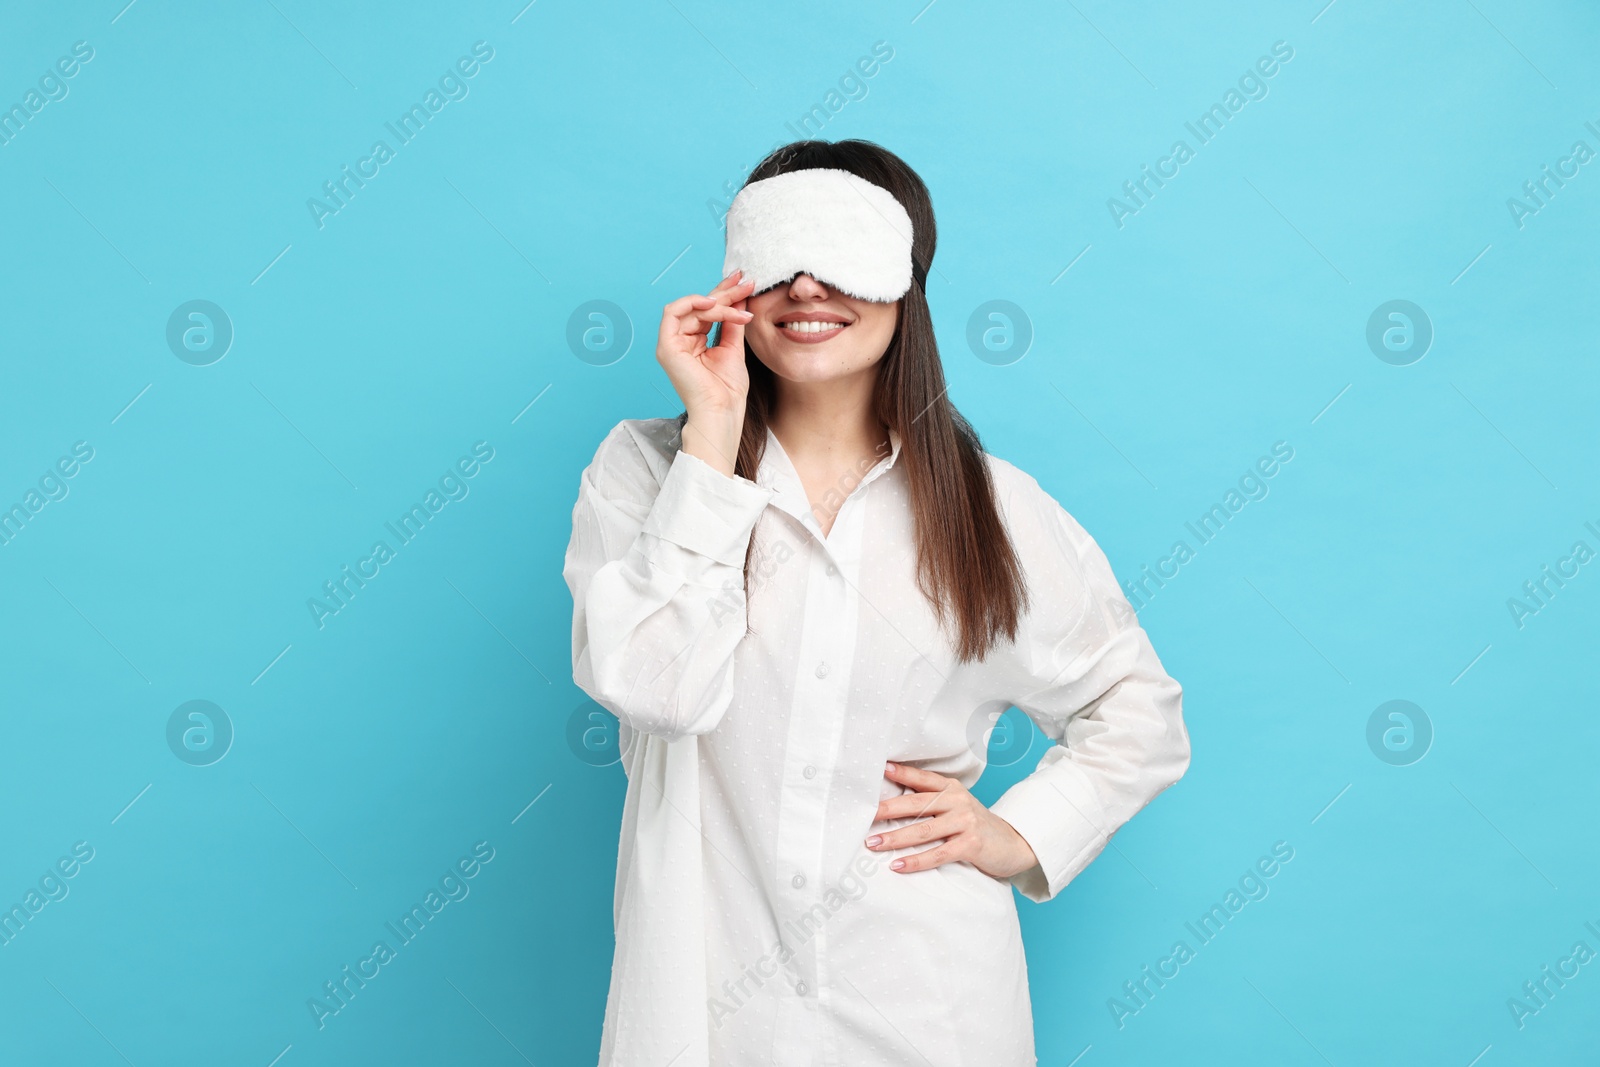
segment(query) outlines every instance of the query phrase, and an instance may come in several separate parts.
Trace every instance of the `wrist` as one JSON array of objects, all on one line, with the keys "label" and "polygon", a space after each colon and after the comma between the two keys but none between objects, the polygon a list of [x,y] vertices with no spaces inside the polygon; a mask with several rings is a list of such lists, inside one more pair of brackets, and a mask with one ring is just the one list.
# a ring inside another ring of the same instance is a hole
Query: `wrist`
[{"label": "wrist", "polygon": [[698,412],[692,413],[682,429],[682,450],[696,457],[729,477],[734,476],[739,445],[743,427],[743,411],[706,414]]},{"label": "wrist", "polygon": [[1002,817],[996,816],[1004,828],[1008,842],[1007,853],[1004,865],[1004,873],[1000,877],[1012,877],[1039,866],[1039,861],[1033,848],[1015,827]]}]

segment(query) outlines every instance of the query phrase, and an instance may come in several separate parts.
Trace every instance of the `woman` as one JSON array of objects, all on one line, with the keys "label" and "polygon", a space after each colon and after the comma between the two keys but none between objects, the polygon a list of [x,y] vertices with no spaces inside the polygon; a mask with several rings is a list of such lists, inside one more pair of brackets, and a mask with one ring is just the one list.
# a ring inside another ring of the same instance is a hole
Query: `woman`
[{"label": "woman", "polygon": [[[869,141],[803,142],[781,148],[753,171],[728,215],[728,265],[735,268],[710,293],[679,298],[664,308],[656,355],[686,408],[678,418],[624,420],[608,435],[583,475],[564,572],[574,599],[574,681],[619,719],[627,787],[615,893],[616,948],[602,1040],[602,1067],[787,1064],[1024,1066],[1036,1063],[1026,971],[1012,887],[1034,902],[1051,899],[1105,847],[1108,836],[1184,773],[1190,757],[1179,684],[1166,674],[1094,540],[1032,477],[985,451],[948,398],[922,283],[936,246],[927,188],[901,159]],[[987,731],[1013,704],[1053,741],[1034,772],[987,808],[968,791],[985,767]]]}]

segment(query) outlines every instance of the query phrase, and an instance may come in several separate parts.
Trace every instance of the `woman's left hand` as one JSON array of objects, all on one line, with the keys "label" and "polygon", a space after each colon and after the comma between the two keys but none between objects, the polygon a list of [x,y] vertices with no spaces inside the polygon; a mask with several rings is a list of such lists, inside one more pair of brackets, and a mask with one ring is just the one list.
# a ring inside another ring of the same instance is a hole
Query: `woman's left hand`
[{"label": "woman's left hand", "polygon": [[939,846],[893,860],[888,866],[903,873],[934,868],[946,863],[964,860],[992,877],[1004,879],[1032,868],[1038,861],[1031,847],[1009,823],[993,813],[966,789],[959,780],[918,768],[892,763],[886,765],[886,778],[917,791],[881,801],[874,821],[930,816],[914,824],[866,838],[866,846],[873,851],[885,851],[945,839]]}]

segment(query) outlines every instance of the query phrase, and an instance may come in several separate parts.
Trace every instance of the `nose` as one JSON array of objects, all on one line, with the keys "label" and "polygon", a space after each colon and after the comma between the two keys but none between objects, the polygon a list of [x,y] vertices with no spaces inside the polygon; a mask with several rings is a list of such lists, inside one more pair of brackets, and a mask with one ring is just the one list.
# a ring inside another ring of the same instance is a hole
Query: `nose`
[{"label": "nose", "polygon": [[789,292],[792,299],[811,299],[826,298],[830,295],[828,287],[810,275],[802,272],[797,274],[792,280],[789,287]]}]

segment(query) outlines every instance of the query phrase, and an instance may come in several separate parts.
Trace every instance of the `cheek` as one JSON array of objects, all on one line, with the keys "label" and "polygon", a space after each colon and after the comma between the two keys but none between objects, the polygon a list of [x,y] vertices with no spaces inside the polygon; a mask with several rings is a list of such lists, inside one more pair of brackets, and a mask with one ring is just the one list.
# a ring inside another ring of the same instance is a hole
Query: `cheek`
[{"label": "cheek", "polygon": [[874,358],[882,354],[887,348],[893,338],[898,316],[892,312],[885,313],[880,311],[869,318],[864,317],[858,324],[867,328],[861,338],[864,343],[870,344]]}]

